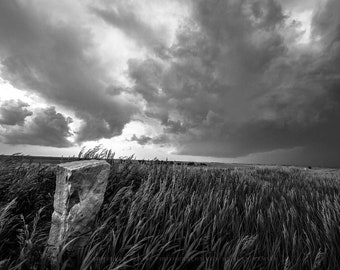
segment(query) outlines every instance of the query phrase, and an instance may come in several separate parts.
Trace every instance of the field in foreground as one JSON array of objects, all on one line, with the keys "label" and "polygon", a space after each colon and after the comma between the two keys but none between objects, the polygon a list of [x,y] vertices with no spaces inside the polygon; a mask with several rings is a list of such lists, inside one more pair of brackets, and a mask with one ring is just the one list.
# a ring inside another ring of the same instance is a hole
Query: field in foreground
[{"label": "field in foreground", "polygon": [[[340,269],[340,177],[335,172],[330,175],[314,174],[299,169],[275,168],[229,168],[223,169],[151,163],[139,164],[128,159],[123,162],[113,164],[103,205],[96,219],[96,228],[85,248],[71,260],[63,249],[59,257],[60,269]],[[42,165],[30,167],[9,159],[0,162],[0,269],[49,269],[45,254],[45,249],[49,231],[55,185],[55,170],[51,167]]]}]

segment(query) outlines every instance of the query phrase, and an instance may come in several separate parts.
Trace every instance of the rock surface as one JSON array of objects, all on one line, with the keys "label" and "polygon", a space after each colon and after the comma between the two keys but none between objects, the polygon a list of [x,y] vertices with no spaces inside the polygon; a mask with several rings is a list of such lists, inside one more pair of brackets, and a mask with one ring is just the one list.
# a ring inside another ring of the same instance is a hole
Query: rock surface
[{"label": "rock surface", "polygon": [[78,236],[79,238],[72,245],[72,250],[83,246],[88,236],[91,232],[95,218],[102,204],[110,170],[110,166],[106,161],[100,160],[85,160],[60,164],[57,166],[56,187],[54,198],[54,211],[52,215],[51,227],[48,241],[49,251],[52,261],[57,255],[61,246],[69,239]]}]

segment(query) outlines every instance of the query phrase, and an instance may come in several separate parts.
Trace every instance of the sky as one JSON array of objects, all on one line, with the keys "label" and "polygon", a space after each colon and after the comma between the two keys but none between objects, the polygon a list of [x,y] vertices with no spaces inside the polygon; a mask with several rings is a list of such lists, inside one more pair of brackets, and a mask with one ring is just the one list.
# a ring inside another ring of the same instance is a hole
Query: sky
[{"label": "sky", "polygon": [[100,144],[116,152],[116,157],[135,155],[139,159],[159,159],[180,160],[328,166],[340,166],[340,16],[340,0],[118,0],[114,1],[94,0],[55,1],[37,0],[0,0],[0,154],[22,153],[31,155],[62,156],[76,156],[82,147],[89,148]]}]

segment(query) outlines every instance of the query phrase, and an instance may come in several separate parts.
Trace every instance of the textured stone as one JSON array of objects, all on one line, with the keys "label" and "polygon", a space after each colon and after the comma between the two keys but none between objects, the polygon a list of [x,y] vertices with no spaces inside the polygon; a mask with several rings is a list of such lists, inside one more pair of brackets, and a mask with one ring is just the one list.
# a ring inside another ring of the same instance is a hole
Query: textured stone
[{"label": "textured stone", "polygon": [[73,243],[70,249],[75,249],[84,245],[88,236],[93,228],[93,223],[103,201],[110,169],[110,165],[106,161],[100,160],[85,160],[60,164],[57,166],[56,187],[54,198],[54,211],[52,215],[51,226],[48,242],[50,255],[52,259],[57,256],[60,246],[69,239],[76,236],[80,236],[78,240]]}]

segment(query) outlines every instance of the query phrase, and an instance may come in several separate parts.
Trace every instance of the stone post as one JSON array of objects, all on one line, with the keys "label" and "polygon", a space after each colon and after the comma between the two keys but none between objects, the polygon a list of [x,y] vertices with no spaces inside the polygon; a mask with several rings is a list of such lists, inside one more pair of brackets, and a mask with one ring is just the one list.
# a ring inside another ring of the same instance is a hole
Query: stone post
[{"label": "stone post", "polygon": [[106,161],[100,160],[85,160],[60,164],[57,167],[56,184],[56,188],[54,196],[54,211],[52,215],[51,227],[48,242],[48,253],[53,266],[55,263],[60,247],[67,241],[75,237],[79,237],[70,247],[71,252],[83,246],[92,230],[95,217],[99,210],[102,204],[110,170],[110,166]]}]

